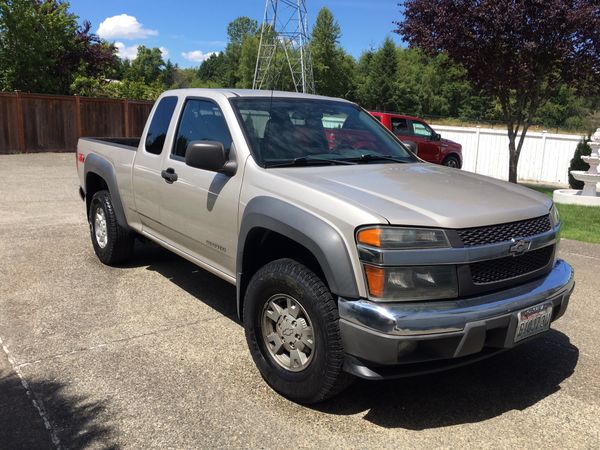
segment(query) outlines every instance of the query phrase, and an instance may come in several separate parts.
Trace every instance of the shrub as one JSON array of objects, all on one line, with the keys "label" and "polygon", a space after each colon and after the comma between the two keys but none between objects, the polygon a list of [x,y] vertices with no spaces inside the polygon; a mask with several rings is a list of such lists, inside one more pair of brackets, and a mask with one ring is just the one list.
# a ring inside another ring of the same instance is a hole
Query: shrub
[{"label": "shrub", "polygon": [[582,171],[586,171],[589,169],[589,165],[582,160],[580,156],[589,156],[591,153],[591,148],[588,144],[590,137],[584,137],[581,142],[579,142],[576,148],[575,153],[573,158],[570,162],[569,171],[569,184],[572,189],[583,189],[584,183],[575,179],[570,172],[574,170]]}]

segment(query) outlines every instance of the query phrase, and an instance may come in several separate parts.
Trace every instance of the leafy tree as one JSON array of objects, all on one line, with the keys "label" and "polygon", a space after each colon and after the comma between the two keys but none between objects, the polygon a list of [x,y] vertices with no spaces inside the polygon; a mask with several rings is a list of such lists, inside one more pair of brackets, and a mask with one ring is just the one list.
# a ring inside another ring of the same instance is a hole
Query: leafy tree
[{"label": "leafy tree", "polygon": [[212,82],[217,83],[221,83],[223,79],[226,68],[226,58],[223,52],[219,52],[218,54],[214,54],[202,62],[197,72],[197,75],[200,80]]},{"label": "leafy tree", "polygon": [[499,102],[508,133],[509,143],[509,181],[516,182],[518,162],[526,134],[540,108],[555,92],[561,81],[576,87],[595,88],[600,77],[600,16],[597,0],[404,0],[404,19],[397,23],[397,32],[413,47],[419,47],[431,54],[446,53],[456,62],[463,66],[472,85]]},{"label": "leafy tree", "polygon": [[169,59],[165,64],[164,68],[160,74],[159,81],[162,86],[166,88],[170,88],[173,84],[175,79],[175,75],[178,69],[178,65],[176,64],[174,65]]},{"label": "leafy tree", "polygon": [[227,29],[227,33],[229,40],[229,44],[236,45],[241,45],[244,38],[248,35],[256,35],[258,28],[258,22],[255,20],[245,16],[242,16],[237,18],[233,21],[229,23]]},{"label": "leafy tree", "polygon": [[77,22],[77,16],[68,11],[69,3],[58,0],[0,0],[0,90],[19,90],[47,93],[68,94],[72,82],[76,76],[99,76],[116,64],[115,49],[90,33],[90,25],[87,21],[80,27]]},{"label": "leafy tree", "polygon": [[240,58],[237,76],[238,80],[238,87],[243,88],[252,88],[255,71],[259,45],[259,36],[256,34],[249,34],[243,38],[240,54]]},{"label": "leafy tree", "polygon": [[353,90],[354,59],[348,58],[338,42],[341,36],[341,30],[339,25],[334,19],[333,15],[329,9],[324,7],[318,13],[311,37],[310,52],[312,59],[316,89],[319,94],[337,97],[347,97]]},{"label": "leafy tree", "polygon": [[129,69],[125,75],[126,79],[133,81],[138,81],[147,84],[152,84],[158,81],[165,68],[165,63],[162,57],[162,51],[158,48],[148,48],[142,45],[140,45],[137,50],[137,57],[132,61]]},{"label": "leafy tree", "polygon": [[233,87],[238,86],[240,80],[239,67],[241,58],[242,46],[245,37],[248,36],[256,35],[258,28],[258,23],[254,20],[243,16],[237,18],[228,25],[227,32],[229,41],[225,51],[225,66],[224,75],[222,81],[226,86]]}]

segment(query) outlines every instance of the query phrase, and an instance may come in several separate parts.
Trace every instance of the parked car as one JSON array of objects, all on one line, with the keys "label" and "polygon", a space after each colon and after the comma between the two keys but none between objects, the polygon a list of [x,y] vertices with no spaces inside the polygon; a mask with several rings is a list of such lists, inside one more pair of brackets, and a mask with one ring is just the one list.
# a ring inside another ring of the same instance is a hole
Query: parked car
[{"label": "parked car", "polygon": [[[560,219],[550,199],[532,190],[483,176],[421,162],[362,109],[349,101],[292,93],[218,89],[189,89],[164,92],[158,99],[140,138],[83,138],[78,141],[77,169],[94,251],[103,264],[120,264],[132,255],[134,238],[142,236],[189,260],[237,287],[237,311],[245,330],[248,347],[260,374],[273,389],[297,402],[312,403],[331,397],[348,385],[354,377],[381,379],[441,370],[486,357],[544,334],[565,311],[574,285],[572,267],[556,256]],[[233,342],[230,351],[237,352],[240,343]]]},{"label": "parked car", "polygon": [[426,161],[455,168],[462,168],[462,148],[461,144],[442,138],[440,134],[434,131],[433,128],[422,119],[393,113],[373,112],[371,114],[404,142],[414,142],[417,147],[417,153],[419,157]]}]

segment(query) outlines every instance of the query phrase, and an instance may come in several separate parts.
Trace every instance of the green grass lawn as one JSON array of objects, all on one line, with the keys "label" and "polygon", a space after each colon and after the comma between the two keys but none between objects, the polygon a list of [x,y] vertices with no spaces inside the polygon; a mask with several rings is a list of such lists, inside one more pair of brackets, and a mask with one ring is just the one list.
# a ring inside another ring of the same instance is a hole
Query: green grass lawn
[{"label": "green grass lawn", "polygon": [[[600,244],[600,208],[575,205],[570,205],[556,204],[561,218],[562,224],[561,236],[565,238],[587,242]],[[526,187],[533,189],[552,197],[552,193],[555,188],[535,185],[525,184]]]}]

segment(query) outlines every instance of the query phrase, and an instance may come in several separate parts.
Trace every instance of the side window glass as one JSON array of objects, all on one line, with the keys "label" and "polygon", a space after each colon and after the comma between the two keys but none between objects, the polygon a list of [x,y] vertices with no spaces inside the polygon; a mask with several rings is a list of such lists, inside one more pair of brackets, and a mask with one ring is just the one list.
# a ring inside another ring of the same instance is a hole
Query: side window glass
[{"label": "side window glass", "polygon": [[154,113],[145,141],[145,150],[150,153],[159,155],[162,151],[168,129],[177,101],[177,97],[163,97],[160,101]]},{"label": "side window glass", "polygon": [[409,129],[407,120],[402,118],[398,118],[393,117],[391,120],[392,127],[392,131],[396,134],[408,135],[409,133]]},{"label": "side window glass", "polygon": [[214,141],[221,142],[227,152],[229,151],[232,141],[226,122],[220,109],[215,103],[207,100],[190,99],[186,101],[176,135],[175,144],[172,152],[174,156],[184,158],[188,144],[193,141]]},{"label": "side window glass", "polygon": [[413,122],[413,131],[416,136],[419,136],[427,138],[431,137],[432,133],[432,132],[431,128],[422,123],[418,122]]}]

